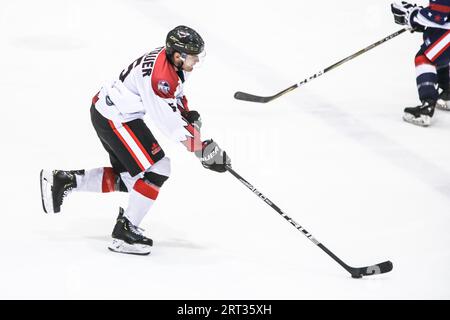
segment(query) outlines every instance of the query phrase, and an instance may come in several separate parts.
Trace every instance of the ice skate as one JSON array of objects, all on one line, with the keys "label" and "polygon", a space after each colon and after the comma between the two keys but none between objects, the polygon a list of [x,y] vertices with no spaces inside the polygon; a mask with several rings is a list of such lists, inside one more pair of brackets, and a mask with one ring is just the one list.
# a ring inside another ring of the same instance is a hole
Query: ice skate
[{"label": "ice skate", "polygon": [[450,110],[450,89],[445,89],[447,90],[442,91],[436,103],[436,108],[440,109],[441,110]]},{"label": "ice skate", "polygon": [[46,213],[56,213],[60,212],[61,208],[63,202],[65,197],[70,193],[73,188],[76,188],[77,184],[75,174],[78,173],[82,175],[83,171],[75,171],[53,170],[54,171],[46,170],[41,170],[40,176],[41,196],[42,200],[43,208]]},{"label": "ice skate", "polygon": [[405,108],[403,117],[404,121],[417,125],[426,127],[431,124],[431,119],[434,113],[435,105],[436,103],[432,101],[424,101],[420,106],[408,108]]},{"label": "ice skate", "polygon": [[150,254],[153,243],[152,239],[146,237],[142,234],[143,230],[133,225],[123,214],[123,210],[121,207],[119,210],[119,215],[115,226],[112,233],[112,243],[108,246],[109,250],[120,253],[134,254],[139,255],[146,255]]}]

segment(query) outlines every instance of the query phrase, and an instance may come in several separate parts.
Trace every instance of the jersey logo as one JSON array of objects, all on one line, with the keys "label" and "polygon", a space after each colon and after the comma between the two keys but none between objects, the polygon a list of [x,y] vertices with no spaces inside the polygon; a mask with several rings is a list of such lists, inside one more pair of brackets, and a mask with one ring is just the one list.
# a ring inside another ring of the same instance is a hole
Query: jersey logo
[{"label": "jersey logo", "polygon": [[164,94],[168,94],[170,90],[170,86],[168,82],[164,80],[160,80],[158,83],[158,90],[164,93]]},{"label": "jersey logo", "polygon": [[113,106],[114,104],[110,98],[108,94],[105,99],[106,100],[106,104],[109,106]]},{"label": "jersey logo", "polygon": [[160,146],[156,143],[153,143],[152,146],[151,153],[154,155],[158,153],[160,150],[161,152],[161,150]]}]

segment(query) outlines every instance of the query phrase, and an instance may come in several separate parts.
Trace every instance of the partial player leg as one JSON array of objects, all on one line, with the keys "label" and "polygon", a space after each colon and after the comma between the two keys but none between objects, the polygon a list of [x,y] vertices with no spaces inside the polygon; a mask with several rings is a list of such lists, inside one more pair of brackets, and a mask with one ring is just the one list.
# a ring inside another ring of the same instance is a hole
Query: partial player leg
[{"label": "partial player leg", "polygon": [[442,90],[440,94],[436,103],[436,107],[442,110],[450,110],[450,83],[449,64],[445,64],[445,65],[439,68],[438,67],[437,73],[438,71],[438,76],[439,86]]},{"label": "partial player leg", "polygon": [[73,191],[80,191],[104,193],[118,191],[127,192],[127,188],[119,175],[110,167],[104,167],[88,170],[42,170],[40,174],[41,195],[43,208],[46,213],[60,213],[63,202],[67,195]]},{"label": "partial player leg", "polygon": [[135,231],[141,231],[138,227],[145,216],[149,211],[158,197],[159,191],[170,174],[170,162],[169,158],[165,157],[153,165],[143,174],[142,178],[137,179],[132,189],[130,189],[130,195],[128,207],[118,218],[112,234],[112,241],[108,249],[116,252],[138,254],[145,254],[141,251],[150,253],[150,248],[141,246],[147,243],[148,247],[153,245],[151,239],[145,238],[141,232],[137,236]]},{"label": "partial player leg", "polygon": [[429,126],[431,123],[431,119],[433,115],[438,95],[438,81],[436,68],[428,58],[419,51],[419,52],[415,59],[416,71],[416,81],[420,99],[422,103],[420,106],[405,108],[403,118],[405,121],[416,125],[425,126]]}]

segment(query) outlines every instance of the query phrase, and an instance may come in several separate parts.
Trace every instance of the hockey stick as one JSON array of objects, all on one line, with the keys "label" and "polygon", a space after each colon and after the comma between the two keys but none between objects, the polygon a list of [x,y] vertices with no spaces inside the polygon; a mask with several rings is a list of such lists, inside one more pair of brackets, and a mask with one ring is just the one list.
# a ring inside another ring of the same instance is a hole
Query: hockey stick
[{"label": "hockey stick", "polygon": [[272,96],[268,96],[266,97],[254,95],[239,91],[234,94],[235,99],[247,101],[251,102],[266,103],[271,101],[291,91],[324,74],[330,71],[360,55],[397,36],[408,30],[406,27],[386,37],[379,41],[374,43],[367,47],[357,52],[322,70],[298,83],[295,84],[283,90]]},{"label": "hockey stick", "polygon": [[317,240],[306,230],[286,214],[270,200],[252,185],[237,173],[228,165],[226,167],[228,171],[245,185],[249,189],[276,211],[289,222],[297,229],[302,232],[305,236],[324,251],[332,258],[338,263],[346,270],[350,273],[353,278],[360,278],[363,276],[368,276],[378,274],[387,273],[393,269],[393,265],[391,261],[387,261],[370,266],[364,267],[353,267],[349,266],[345,263],[321,243]]}]

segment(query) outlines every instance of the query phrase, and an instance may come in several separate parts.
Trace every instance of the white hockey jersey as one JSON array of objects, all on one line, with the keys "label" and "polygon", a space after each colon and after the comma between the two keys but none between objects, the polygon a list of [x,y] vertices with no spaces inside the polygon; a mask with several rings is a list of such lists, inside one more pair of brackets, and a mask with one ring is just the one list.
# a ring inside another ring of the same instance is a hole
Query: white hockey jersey
[{"label": "white hockey jersey", "polygon": [[183,93],[183,84],[188,75],[185,71],[177,71],[173,65],[168,61],[164,47],[160,47],[135,60],[127,69],[123,70],[118,78],[108,83],[104,84],[100,91],[93,99],[96,108],[104,117],[113,121],[123,123],[142,118],[146,115],[151,122],[168,137],[177,142],[181,142],[191,151],[196,151],[201,149],[200,135],[196,128],[187,122],[182,114],[188,111],[187,100]]}]

